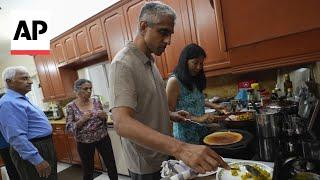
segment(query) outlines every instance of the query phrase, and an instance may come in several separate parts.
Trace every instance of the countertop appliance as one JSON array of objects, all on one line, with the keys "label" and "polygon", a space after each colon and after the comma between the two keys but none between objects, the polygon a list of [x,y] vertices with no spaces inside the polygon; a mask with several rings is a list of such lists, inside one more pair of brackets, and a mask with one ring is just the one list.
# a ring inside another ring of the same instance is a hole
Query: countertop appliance
[{"label": "countertop appliance", "polygon": [[275,159],[275,163],[274,172],[273,176],[275,180],[290,179],[294,179],[298,177],[298,176],[303,179],[307,179],[306,175],[311,179],[320,179],[320,110],[319,112],[320,106],[319,100],[317,100],[316,104],[312,111],[311,119],[307,122],[308,131],[301,135],[296,134],[292,136],[288,136],[282,137],[280,145],[277,149],[277,155]]}]

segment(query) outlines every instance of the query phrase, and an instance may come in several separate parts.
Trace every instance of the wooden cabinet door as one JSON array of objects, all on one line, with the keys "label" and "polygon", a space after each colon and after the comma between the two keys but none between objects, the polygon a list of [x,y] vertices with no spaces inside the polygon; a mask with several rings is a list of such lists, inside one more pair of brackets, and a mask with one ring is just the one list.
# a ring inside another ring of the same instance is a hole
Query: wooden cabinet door
[{"label": "wooden cabinet door", "polygon": [[[137,35],[138,31],[138,20],[140,13],[142,7],[146,1],[147,0],[136,0],[126,3],[123,7],[123,9],[126,21],[126,24],[128,35],[129,40],[133,40],[136,35]],[[165,68],[163,64],[163,59],[165,59],[160,57],[162,56],[156,57],[158,56],[154,56],[156,64],[163,78],[165,78],[166,77]]]},{"label": "wooden cabinet door", "polygon": [[100,170],[102,170],[102,166],[101,162],[100,157],[97,150],[95,150],[94,159],[94,165],[95,169]]},{"label": "wooden cabinet door", "polygon": [[77,145],[75,140],[73,136],[69,134],[68,133],[67,138],[70,148],[70,150],[71,162],[75,164],[81,164],[81,160],[77,150]]},{"label": "wooden cabinet door", "polygon": [[58,63],[62,63],[66,60],[66,56],[64,47],[62,41],[63,40],[58,40],[54,42],[53,42],[51,47],[52,49],[52,51]]},{"label": "wooden cabinet door", "polygon": [[129,38],[129,40],[133,40],[133,38],[137,35],[138,31],[138,20],[140,13],[142,7],[146,1],[147,0],[134,0],[127,3],[123,6],[123,10],[125,17],[126,21],[126,25]]},{"label": "wooden cabinet door", "polygon": [[102,24],[101,26],[101,21],[102,20],[98,19],[90,23],[86,26],[89,38],[91,44],[92,52],[95,53],[96,53],[107,50],[106,49],[105,38],[103,33]]},{"label": "wooden cabinet door", "polygon": [[75,42],[74,37],[72,32],[71,34],[67,35],[62,38],[62,42],[64,46],[65,49],[66,61],[70,62],[76,60],[78,57],[78,53],[76,47],[76,46]]},{"label": "wooden cabinet door", "polygon": [[63,162],[70,163],[69,146],[68,142],[66,141],[67,137],[64,131],[65,125],[53,125],[53,141],[57,157],[57,158],[59,162]]},{"label": "wooden cabinet door", "polygon": [[191,23],[192,37],[193,41],[202,47],[205,51],[207,55],[204,64],[205,71],[207,71],[229,67],[230,63],[227,54],[228,53],[221,50],[221,42],[222,38],[219,38],[218,25],[216,19],[217,15],[215,11],[211,6],[209,0],[192,0],[188,2],[189,11]]},{"label": "wooden cabinet door", "polygon": [[78,53],[80,58],[86,57],[92,54],[91,49],[92,49],[90,44],[88,36],[86,27],[83,27],[78,30],[74,32],[74,38],[77,46]]},{"label": "wooden cabinet door", "polygon": [[125,19],[123,15],[122,7],[119,8],[114,10],[102,17],[101,19],[108,49],[108,54],[110,59],[111,59],[115,56],[118,51],[122,49],[125,45],[125,41],[128,40],[127,31],[126,33]]},{"label": "wooden cabinet door", "polygon": [[225,28],[227,45],[229,49],[254,43],[287,35],[306,31],[314,29],[320,28],[320,13],[319,9],[320,5],[320,0],[308,0],[304,1],[298,0],[254,0],[237,1],[231,0],[214,0],[216,1],[220,1],[222,6],[223,20]]},{"label": "wooden cabinet door", "polygon": [[189,26],[187,10],[186,1],[184,0],[174,0],[176,1],[168,0],[160,0],[164,3],[172,7],[176,12],[177,18],[175,23],[174,32],[174,33],[171,38],[171,45],[167,46],[163,56],[161,56],[163,62],[166,69],[165,70],[166,77],[170,75],[172,72],[176,65],[177,65],[181,51],[185,46],[191,42],[191,37],[190,32],[188,26]]},{"label": "wooden cabinet door", "polygon": [[54,95],[52,86],[50,76],[47,69],[47,63],[45,57],[44,59],[44,55],[38,55],[34,57],[34,60],[38,74],[39,80],[40,80],[40,84],[44,98],[44,101],[50,100],[50,99],[54,98]]},{"label": "wooden cabinet door", "polygon": [[51,55],[46,55],[48,56],[44,56],[44,58],[46,62],[48,73],[51,81],[50,81],[52,86],[54,97],[55,98],[60,98],[65,96],[65,90],[62,81],[59,71],[59,70],[55,62],[55,61]]}]

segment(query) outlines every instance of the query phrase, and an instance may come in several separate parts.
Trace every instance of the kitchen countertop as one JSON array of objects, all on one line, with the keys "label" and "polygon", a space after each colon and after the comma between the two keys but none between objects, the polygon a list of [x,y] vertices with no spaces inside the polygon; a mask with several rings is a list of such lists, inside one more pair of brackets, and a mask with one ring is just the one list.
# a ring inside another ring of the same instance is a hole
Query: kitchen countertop
[{"label": "kitchen countertop", "polygon": [[63,118],[59,120],[49,120],[50,124],[66,124],[66,120],[67,119]]}]

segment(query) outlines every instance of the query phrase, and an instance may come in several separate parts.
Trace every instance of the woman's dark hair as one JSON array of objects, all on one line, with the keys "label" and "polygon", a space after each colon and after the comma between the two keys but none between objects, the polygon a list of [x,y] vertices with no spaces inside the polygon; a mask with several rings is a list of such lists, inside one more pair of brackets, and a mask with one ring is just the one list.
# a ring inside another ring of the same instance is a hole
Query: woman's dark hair
[{"label": "woman's dark hair", "polygon": [[192,76],[189,71],[188,66],[188,60],[195,58],[203,57],[204,59],[206,56],[206,54],[203,48],[196,44],[192,43],[192,44],[187,45],[182,51],[179,58],[179,61],[173,72],[178,79],[187,89],[192,90],[194,85],[196,86],[198,90],[202,92],[206,87],[206,79],[205,74],[203,69],[201,70],[197,76]]},{"label": "woman's dark hair", "polygon": [[92,84],[92,82],[86,79],[79,79],[75,81],[74,84],[74,89],[77,93],[81,88],[81,85],[85,83],[89,83]]}]

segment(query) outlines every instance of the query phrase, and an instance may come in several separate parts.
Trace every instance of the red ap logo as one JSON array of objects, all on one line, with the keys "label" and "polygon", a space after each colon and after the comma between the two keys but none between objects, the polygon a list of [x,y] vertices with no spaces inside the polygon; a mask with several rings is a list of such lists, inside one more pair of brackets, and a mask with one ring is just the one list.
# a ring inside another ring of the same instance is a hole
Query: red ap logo
[{"label": "red ap logo", "polygon": [[47,12],[39,11],[15,11],[11,13],[11,55],[31,55],[46,54],[50,54],[50,17]]}]

